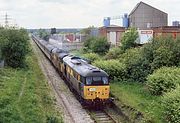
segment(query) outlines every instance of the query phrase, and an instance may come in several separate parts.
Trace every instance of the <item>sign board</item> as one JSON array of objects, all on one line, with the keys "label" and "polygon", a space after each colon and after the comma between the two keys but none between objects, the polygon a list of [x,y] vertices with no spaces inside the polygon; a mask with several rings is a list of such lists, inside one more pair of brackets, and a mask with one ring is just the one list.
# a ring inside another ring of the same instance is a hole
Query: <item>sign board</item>
[{"label": "sign board", "polygon": [[149,42],[153,37],[153,30],[138,30],[139,38],[139,42],[137,43],[141,44],[144,44]]}]

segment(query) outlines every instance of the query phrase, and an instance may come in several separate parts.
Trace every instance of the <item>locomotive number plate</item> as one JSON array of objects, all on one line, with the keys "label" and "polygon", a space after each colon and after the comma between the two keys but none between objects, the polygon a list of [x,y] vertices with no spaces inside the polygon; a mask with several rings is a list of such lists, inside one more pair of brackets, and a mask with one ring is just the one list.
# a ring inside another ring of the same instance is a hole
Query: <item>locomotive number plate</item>
[{"label": "locomotive number plate", "polygon": [[93,92],[91,91],[96,91],[96,88],[89,88],[89,91]]}]

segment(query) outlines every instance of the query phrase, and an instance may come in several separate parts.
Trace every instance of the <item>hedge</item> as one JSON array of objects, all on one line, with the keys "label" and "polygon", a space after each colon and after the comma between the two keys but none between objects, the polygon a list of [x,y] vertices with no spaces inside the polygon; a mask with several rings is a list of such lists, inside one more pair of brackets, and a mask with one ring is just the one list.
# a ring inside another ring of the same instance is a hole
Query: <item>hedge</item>
[{"label": "hedge", "polygon": [[175,88],[175,90],[164,95],[162,103],[164,108],[164,115],[165,121],[167,121],[169,123],[180,123],[180,86],[178,86],[176,90]]},{"label": "hedge", "polygon": [[126,52],[120,56],[119,61],[126,65],[126,79],[131,81],[135,81],[144,82],[147,76],[150,72],[150,68],[149,64],[142,56],[141,48],[132,48],[134,49],[130,49],[126,50]]},{"label": "hedge", "polygon": [[171,90],[176,88],[180,83],[180,68],[172,67],[163,67],[153,72],[153,74],[149,75],[147,79],[147,85],[148,87],[150,92],[155,95],[162,95],[163,93],[171,91]]},{"label": "hedge", "polygon": [[84,54],[83,57],[84,57],[92,62],[94,62],[96,60],[100,60],[100,56],[98,54],[94,53],[87,53],[89,54]]},{"label": "hedge", "polygon": [[123,78],[124,80],[125,72],[125,65],[121,63],[117,60],[108,60],[106,61],[95,61],[93,65],[94,65],[102,69],[108,73],[110,77],[110,79],[112,79],[117,78],[122,80]]}]

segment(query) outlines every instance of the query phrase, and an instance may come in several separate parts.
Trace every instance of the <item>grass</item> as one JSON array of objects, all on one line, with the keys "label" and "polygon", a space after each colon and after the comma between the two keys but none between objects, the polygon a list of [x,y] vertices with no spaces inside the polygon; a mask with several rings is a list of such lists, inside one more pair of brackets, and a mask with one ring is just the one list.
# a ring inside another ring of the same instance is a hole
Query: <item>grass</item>
[{"label": "grass", "polygon": [[146,89],[144,85],[145,84],[137,83],[128,83],[119,82],[115,83],[111,83],[111,92],[114,97],[115,95],[115,98],[119,101],[116,101],[120,104],[123,104],[136,110],[142,112],[143,116],[144,114],[145,119],[149,120],[154,123],[159,123],[164,122],[161,120],[162,112],[162,107],[160,101],[161,103],[161,97],[154,96],[149,93]]},{"label": "grass", "polygon": [[38,62],[36,57],[32,52],[27,58],[27,62],[28,68],[20,69],[14,69],[6,67],[7,68],[1,69],[0,70],[0,123],[43,123],[48,122],[59,123],[63,122],[62,118],[60,115],[59,111],[55,110],[55,101],[52,96],[52,94],[48,93],[52,91],[51,90],[41,70],[38,65]]}]

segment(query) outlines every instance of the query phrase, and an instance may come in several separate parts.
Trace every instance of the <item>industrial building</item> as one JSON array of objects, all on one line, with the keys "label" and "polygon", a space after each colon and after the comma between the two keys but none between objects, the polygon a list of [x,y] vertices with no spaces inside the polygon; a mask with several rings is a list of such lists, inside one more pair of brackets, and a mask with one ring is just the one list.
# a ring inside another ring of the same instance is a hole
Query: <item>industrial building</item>
[{"label": "industrial building", "polygon": [[135,27],[141,29],[147,29],[152,27],[156,27],[167,26],[168,24],[168,14],[162,11],[147,4],[143,2],[139,2],[141,3],[138,3],[134,9],[133,9],[129,15],[129,23],[130,27]]},{"label": "industrial building", "polygon": [[171,36],[175,39],[180,38],[180,27],[178,26],[164,26],[160,27],[156,27],[152,28],[153,30],[153,37],[159,37],[159,36],[163,37],[167,37]]},{"label": "industrial building", "polygon": [[125,32],[125,27],[116,26],[114,25],[110,25],[112,26],[104,27],[106,26],[99,28],[99,35],[102,37],[108,38],[107,39],[109,43],[110,41],[111,45],[118,46],[120,45],[120,41],[124,32]]}]

